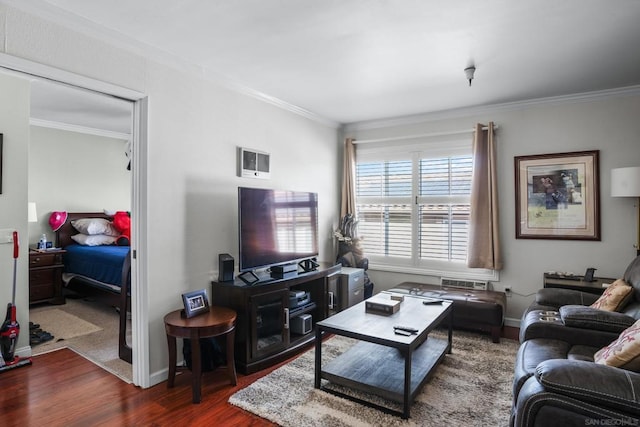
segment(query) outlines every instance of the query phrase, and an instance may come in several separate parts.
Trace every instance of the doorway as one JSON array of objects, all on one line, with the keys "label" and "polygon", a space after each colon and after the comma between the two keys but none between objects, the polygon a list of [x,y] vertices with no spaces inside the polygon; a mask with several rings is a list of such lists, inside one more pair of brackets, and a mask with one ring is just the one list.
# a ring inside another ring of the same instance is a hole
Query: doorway
[{"label": "doorway", "polygon": [[[131,209],[132,219],[131,223],[132,235],[131,298],[132,345],[133,349],[132,378],[133,384],[145,387],[149,387],[149,364],[145,355],[148,355],[148,341],[144,337],[148,336],[147,308],[145,303],[147,294],[146,281],[146,258],[138,255],[146,249],[146,234],[144,228],[139,225],[146,223],[146,204],[141,202],[146,199],[147,190],[144,178],[146,171],[146,156],[147,134],[146,128],[147,106],[147,99],[144,94],[107,83],[91,79],[0,53],[0,67],[3,73],[14,75],[24,79],[43,79],[70,87],[130,102],[132,105],[131,124]],[[52,165],[52,172],[56,168],[71,167],[68,165]],[[27,221],[25,216],[24,223],[26,229]]]},{"label": "doorway", "polygon": [[[132,382],[130,317],[122,317],[125,345],[120,343],[120,313],[126,316],[127,308],[122,306],[117,294],[122,278],[121,267],[112,266],[110,256],[117,256],[123,265],[129,249],[127,239],[118,247],[114,247],[116,231],[111,218],[97,218],[93,222],[110,226],[101,231],[91,227],[73,229],[72,236],[86,238],[88,245],[95,244],[94,240],[102,239],[100,246],[86,246],[85,241],[57,240],[55,228],[60,225],[60,231],[72,230],[68,223],[84,214],[122,212],[119,216],[124,221],[131,210],[132,184],[129,147],[131,139],[133,102],[42,79],[32,79],[30,86],[30,121],[28,167],[28,197],[37,214],[36,222],[29,222],[29,261],[30,344],[33,356],[68,346],[128,382]],[[40,239],[52,243],[53,248],[44,253],[34,251]],[[49,223],[50,215],[60,222]]]}]

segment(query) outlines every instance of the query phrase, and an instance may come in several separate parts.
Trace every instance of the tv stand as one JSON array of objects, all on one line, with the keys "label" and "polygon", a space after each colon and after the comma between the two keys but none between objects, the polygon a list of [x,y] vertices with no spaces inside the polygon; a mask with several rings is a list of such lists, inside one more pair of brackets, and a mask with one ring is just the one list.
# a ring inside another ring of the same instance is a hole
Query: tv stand
[{"label": "tv stand", "polygon": [[[212,282],[212,305],[228,307],[235,310],[237,314],[236,335],[234,352],[238,371],[247,374],[255,372],[285,360],[314,342],[315,336],[315,323],[328,317],[328,279],[340,271],[341,264],[319,263],[315,271],[297,271],[294,277],[274,278],[267,272],[257,271],[253,275],[259,279],[251,284],[240,278],[226,282]],[[301,333],[297,333],[290,327],[293,322],[300,322],[301,315],[310,315],[312,328]],[[302,291],[309,294],[309,302],[298,306],[290,294],[290,291]]]}]

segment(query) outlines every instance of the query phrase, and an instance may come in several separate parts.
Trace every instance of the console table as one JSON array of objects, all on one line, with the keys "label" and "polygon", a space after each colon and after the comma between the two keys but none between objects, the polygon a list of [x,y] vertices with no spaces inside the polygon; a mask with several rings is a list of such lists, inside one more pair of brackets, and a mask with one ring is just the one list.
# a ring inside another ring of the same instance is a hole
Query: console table
[{"label": "console table", "polygon": [[584,276],[564,276],[548,273],[544,273],[543,282],[545,288],[556,288],[576,290],[596,294],[602,294],[605,288],[602,284],[612,284],[616,279],[610,278],[594,277],[592,282],[588,282],[584,281]]},{"label": "console table", "polygon": [[[212,304],[232,308],[237,314],[235,349],[236,366],[239,371],[246,374],[255,372],[284,360],[313,342],[315,335],[315,323],[328,317],[328,280],[341,270],[341,265],[321,263],[316,270],[309,272],[299,271],[294,275],[286,278],[276,279],[271,278],[268,273],[257,273],[258,281],[250,285],[240,279],[226,282],[212,282]],[[299,305],[290,295],[291,290],[309,294],[309,300]]]}]

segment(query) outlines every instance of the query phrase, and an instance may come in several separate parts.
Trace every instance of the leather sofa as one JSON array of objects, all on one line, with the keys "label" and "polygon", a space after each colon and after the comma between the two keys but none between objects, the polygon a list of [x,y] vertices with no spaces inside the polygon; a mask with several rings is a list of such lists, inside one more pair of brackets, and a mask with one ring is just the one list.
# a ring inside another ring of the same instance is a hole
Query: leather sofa
[{"label": "leather sofa", "polygon": [[516,360],[513,388],[513,403],[510,426],[640,426],[640,373],[625,369],[594,363],[594,356],[597,351],[617,340],[620,334],[640,319],[640,256],[626,268],[623,279],[633,287],[631,298],[620,312],[609,312],[589,307],[599,296],[577,291],[558,289],[542,289],[537,293],[535,301],[524,314],[521,320],[520,339],[521,343]]}]

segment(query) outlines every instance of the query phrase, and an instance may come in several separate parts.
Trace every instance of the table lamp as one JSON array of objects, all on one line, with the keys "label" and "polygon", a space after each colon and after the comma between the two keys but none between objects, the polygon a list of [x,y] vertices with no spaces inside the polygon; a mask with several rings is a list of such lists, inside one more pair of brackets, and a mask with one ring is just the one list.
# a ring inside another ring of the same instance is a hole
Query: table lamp
[{"label": "table lamp", "polygon": [[637,238],[634,246],[637,251],[637,255],[640,255],[640,167],[627,167],[623,168],[611,169],[611,197],[634,197],[638,199],[636,207],[638,211]]}]

